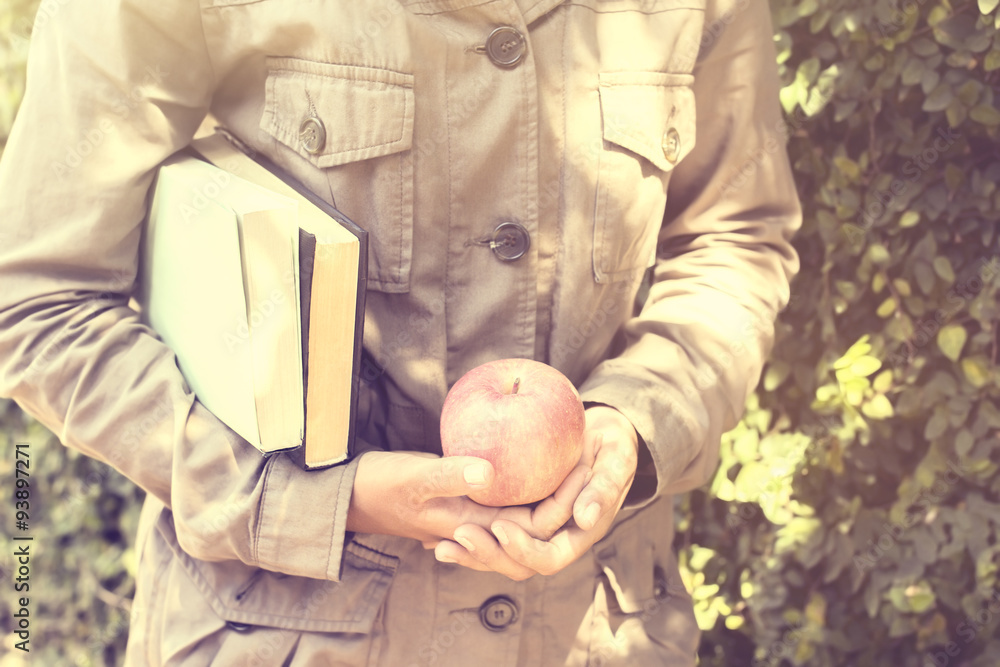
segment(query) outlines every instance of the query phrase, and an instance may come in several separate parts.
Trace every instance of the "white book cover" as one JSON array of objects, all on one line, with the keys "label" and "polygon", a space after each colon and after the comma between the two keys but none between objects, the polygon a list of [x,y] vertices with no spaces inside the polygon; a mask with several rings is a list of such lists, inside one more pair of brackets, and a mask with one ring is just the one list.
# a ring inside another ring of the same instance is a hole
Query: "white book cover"
[{"label": "white book cover", "polygon": [[242,437],[265,453],[295,448],[303,443],[304,415],[299,299],[297,202],[250,183],[195,158],[185,156],[170,159],[159,169],[145,230],[140,268],[140,301],[144,318],[177,356],[179,368],[200,402]]}]

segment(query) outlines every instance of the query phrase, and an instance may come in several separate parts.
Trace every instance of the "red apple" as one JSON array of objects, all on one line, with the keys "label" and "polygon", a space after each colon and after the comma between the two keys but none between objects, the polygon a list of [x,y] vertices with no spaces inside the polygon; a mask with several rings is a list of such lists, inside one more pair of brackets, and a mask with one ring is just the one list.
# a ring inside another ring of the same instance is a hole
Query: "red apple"
[{"label": "red apple", "polygon": [[583,404],[575,387],[561,372],[543,363],[527,359],[506,359],[486,363],[471,370],[456,382],[446,396],[441,417],[441,435],[444,456],[466,455],[487,459],[494,467],[496,475],[493,485],[481,492],[471,493],[467,496],[480,504],[499,507],[532,503],[552,494],[578,463],[582,452],[585,421]]}]

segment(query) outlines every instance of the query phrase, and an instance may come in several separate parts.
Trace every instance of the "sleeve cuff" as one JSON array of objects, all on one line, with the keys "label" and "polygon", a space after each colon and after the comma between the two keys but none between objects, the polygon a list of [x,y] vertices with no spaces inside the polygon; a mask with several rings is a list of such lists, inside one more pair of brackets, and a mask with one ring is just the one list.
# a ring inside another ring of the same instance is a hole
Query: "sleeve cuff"
[{"label": "sleeve cuff", "polygon": [[[653,501],[656,497],[684,492],[703,484],[714,469],[718,444],[708,448],[704,436],[708,431],[707,425],[686,408],[687,403],[678,398],[668,398],[668,390],[661,384],[653,384],[605,368],[610,362],[604,362],[581,387],[580,394],[585,403],[600,403],[616,409],[631,422],[640,438],[640,457],[634,484],[635,493],[630,492],[626,502],[627,507],[641,507]],[[644,466],[643,445],[647,453]]]},{"label": "sleeve cuff", "polygon": [[340,582],[348,512],[359,456],[342,465],[318,471],[305,471],[287,456],[278,454],[267,467],[254,541],[258,567],[283,571],[293,575]]}]

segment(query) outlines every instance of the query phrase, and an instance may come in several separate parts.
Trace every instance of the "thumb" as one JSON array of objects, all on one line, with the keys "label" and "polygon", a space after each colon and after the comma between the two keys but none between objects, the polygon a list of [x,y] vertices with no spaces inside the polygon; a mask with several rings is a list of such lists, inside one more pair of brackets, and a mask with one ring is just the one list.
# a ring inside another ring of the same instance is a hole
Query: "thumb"
[{"label": "thumb", "polygon": [[487,488],[494,480],[495,472],[491,463],[484,459],[468,456],[448,456],[427,461],[425,470],[421,471],[422,482],[418,491],[419,498],[424,501],[437,497],[452,497],[466,495],[471,492]]}]

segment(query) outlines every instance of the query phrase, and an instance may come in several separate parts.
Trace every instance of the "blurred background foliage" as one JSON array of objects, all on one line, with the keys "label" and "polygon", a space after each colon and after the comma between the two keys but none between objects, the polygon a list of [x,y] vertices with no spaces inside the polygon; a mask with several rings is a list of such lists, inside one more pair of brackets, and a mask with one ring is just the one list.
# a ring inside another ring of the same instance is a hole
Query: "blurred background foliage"
[{"label": "blurred background foliage", "polygon": [[[755,665],[996,667],[1000,662],[1000,474],[1000,374],[997,370],[1000,273],[1000,100],[1000,0],[772,0],[785,120],[775,136],[787,136],[805,215],[796,243],[803,261],[789,306],[779,319],[775,352],[739,426],[724,437],[720,466],[711,486],[679,499],[677,547],[702,630],[701,665],[724,667]],[[9,401],[0,400],[0,478],[12,481],[13,442],[31,443],[32,487],[32,665],[114,665],[122,663],[135,561],[132,545],[141,493],[118,474],[71,451]],[[37,0],[7,0],[0,8],[0,147],[4,142],[23,89],[27,47]],[[10,518],[0,538],[0,575],[7,590],[13,566]],[[0,627],[11,647],[11,595],[0,596]],[[0,667],[22,664],[17,651],[0,657]],[[748,157],[747,166],[770,157],[765,153]],[[55,0],[41,12],[59,10]]]},{"label": "blurred background foliage", "polygon": [[721,464],[710,487],[685,497],[677,542],[703,634],[702,665],[931,666],[995,667],[1000,664],[1000,608],[998,523],[1000,519],[1000,375],[997,371],[1000,184],[1000,42],[998,0],[772,0],[789,147],[804,208],[804,225],[795,242],[803,260],[788,309],[780,315],[775,351],[741,424],[723,439]]}]

